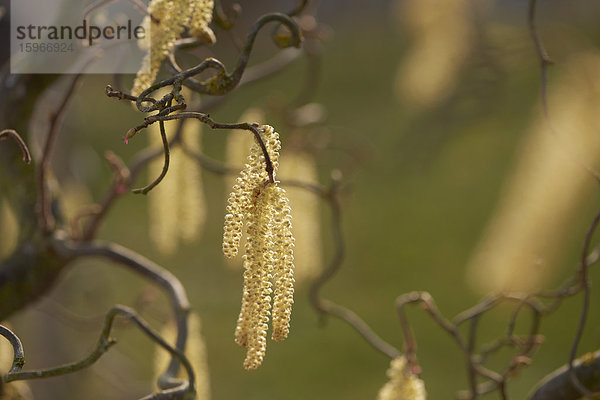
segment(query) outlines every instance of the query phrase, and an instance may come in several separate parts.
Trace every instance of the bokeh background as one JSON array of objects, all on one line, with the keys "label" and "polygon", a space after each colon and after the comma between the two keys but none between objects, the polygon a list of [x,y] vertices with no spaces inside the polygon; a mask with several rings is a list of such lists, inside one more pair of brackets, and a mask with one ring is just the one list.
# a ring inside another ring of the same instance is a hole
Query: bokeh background
[{"label": "bokeh background", "polygon": [[[307,62],[302,57],[285,71],[259,83],[236,91],[210,114],[216,121],[235,122],[250,106],[262,110],[265,120],[279,129],[285,150],[288,137],[283,129],[282,104],[289,104],[304,88],[312,88],[322,121],[305,128],[306,140],[301,141],[314,157],[320,182],[328,185],[334,170],[346,185],[342,199],[343,231],[346,248],[343,266],[322,291],[324,296],[355,311],[382,337],[402,349],[402,336],[393,304],[398,295],[415,290],[429,291],[448,319],[479,301],[485,295],[502,289],[529,290],[555,287],[574,274],[586,229],[596,212],[600,198],[592,175],[599,169],[600,55],[600,5],[592,0],[538,2],[538,30],[555,64],[548,70],[548,120],[544,119],[540,98],[540,65],[527,25],[528,1],[417,1],[322,1],[316,14],[324,37],[318,74],[307,73]],[[125,195],[114,208],[102,227],[100,238],[127,246],[166,267],[181,279],[201,320],[213,399],[375,399],[390,361],[374,350],[345,323],[331,317],[322,325],[307,299],[310,279],[297,287],[290,337],[280,344],[269,341],[266,359],[258,371],[243,371],[244,352],[232,340],[239,308],[242,282],[241,265],[229,266],[221,252],[222,225],[230,179],[203,171],[206,220],[201,236],[170,254],[161,253],[149,237],[148,196]],[[8,321],[24,342],[28,368],[42,368],[82,358],[95,344],[104,313],[116,302],[136,307],[157,328],[169,319],[167,298],[134,274],[110,263],[92,259],[74,262],[49,296]],[[130,105],[106,97],[102,92],[113,76],[87,75],[72,100],[54,160],[56,189],[67,197],[66,215],[101,197],[111,181],[111,171],[101,157],[107,149],[127,160],[149,144],[141,134],[125,145],[120,137],[143,119]],[[113,334],[120,342],[86,372],[29,383],[36,399],[131,399],[147,394],[152,386],[155,347],[131,326],[120,326]],[[464,358],[451,340],[418,309],[409,312],[419,347],[418,355],[430,399],[446,399],[467,386]],[[580,296],[566,300],[560,309],[543,320],[544,343],[529,366],[509,383],[510,398],[523,399],[539,379],[567,361],[581,306]],[[235,38],[242,38],[256,17],[266,12],[291,8],[293,1],[242,1],[243,14],[231,35],[215,29],[218,43],[198,56],[214,55],[230,67],[236,60]],[[478,346],[505,332],[511,308],[501,307],[482,318]],[[597,292],[592,288],[592,308],[579,352],[594,351],[600,346],[600,318]],[[229,132],[203,130],[203,153],[224,161]],[[324,202],[312,221],[320,221],[323,269],[333,254],[328,208]],[[276,52],[265,30],[260,36],[251,64],[268,58]],[[508,351],[491,359],[491,367],[505,365],[511,357]],[[51,109],[62,88],[57,86],[41,107]],[[165,213],[177,211],[171,204],[164,204]],[[123,76],[123,85],[130,85],[132,76]],[[11,223],[3,217],[4,230]]]}]

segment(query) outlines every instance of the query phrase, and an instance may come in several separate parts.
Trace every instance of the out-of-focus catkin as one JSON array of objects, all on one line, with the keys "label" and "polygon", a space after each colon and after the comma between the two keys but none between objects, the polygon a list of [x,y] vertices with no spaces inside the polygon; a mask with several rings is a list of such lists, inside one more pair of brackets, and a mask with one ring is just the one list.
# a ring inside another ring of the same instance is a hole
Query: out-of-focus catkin
[{"label": "out-of-focus catkin", "polygon": [[408,367],[406,358],[401,356],[391,360],[390,367],[387,371],[387,375],[390,379],[380,390],[376,400],[426,400],[426,394],[424,382],[411,372]]},{"label": "out-of-focus catkin", "polygon": [[7,201],[0,199],[0,261],[6,257],[14,250],[17,245],[19,230],[18,222],[12,210]]},{"label": "out-of-focus catkin", "polygon": [[[172,254],[178,247],[179,239],[188,242],[198,238],[202,232],[206,216],[206,204],[203,189],[201,169],[197,162],[185,153],[179,145],[170,149],[170,157],[169,170],[165,179],[148,194],[149,210],[149,232],[150,238],[160,252],[164,254]],[[181,133],[181,145],[197,152],[201,150],[201,136],[202,122],[191,119],[185,121]],[[147,129],[151,148],[162,148],[162,141],[158,124],[153,124]],[[159,174],[163,167],[163,158],[158,158],[150,163],[148,170],[151,182]],[[173,123],[169,128],[174,129]]]},{"label": "out-of-focus catkin", "polygon": [[[185,242],[190,242],[198,238],[202,233],[206,219],[206,199],[204,194],[202,172],[201,168],[198,162],[182,151],[180,153],[182,167],[178,176],[179,196],[178,221],[179,219],[179,235]],[[200,154],[202,153],[202,133],[203,125],[201,121],[194,119],[189,119],[184,122],[182,134],[182,145],[191,151]]]},{"label": "out-of-focus catkin", "polygon": [[[189,361],[194,371],[196,379],[196,400],[210,400],[211,396],[210,385],[210,378],[207,360],[206,346],[203,337],[201,327],[201,321],[199,317],[196,313],[191,313],[188,318],[188,339],[185,354]],[[154,359],[154,382],[157,382],[162,373],[166,370],[171,359],[170,354],[161,347],[157,346]],[[174,343],[176,338],[176,327],[174,322],[170,321],[164,325],[161,331],[161,336],[170,343]],[[180,368],[178,376],[182,378],[186,378],[186,373],[184,369]]]},{"label": "out-of-focus catkin", "polygon": [[[178,237],[177,217],[178,181],[179,170],[181,166],[181,155],[177,149],[171,149],[170,156],[169,170],[165,178],[153,190],[148,193],[149,235],[151,241],[162,254],[172,254],[177,247]],[[149,126],[146,133],[149,143],[149,147],[155,149],[159,149],[163,147],[159,125],[160,124],[156,123]],[[148,163],[148,177],[149,181],[153,181],[160,173],[163,167],[163,160],[161,156]],[[172,122],[164,125],[167,132],[175,125]]]},{"label": "out-of-focus catkin", "polygon": [[[213,0],[152,0],[149,5],[148,11],[151,16],[147,16],[141,25],[150,27],[150,36],[148,52],[142,61],[142,65],[136,76],[132,90],[132,94],[136,97],[140,94],[154,82],[164,58],[171,52],[177,38],[179,38],[185,29],[189,28],[191,34],[203,38],[207,42],[214,43],[214,35],[208,26],[212,18]],[[141,47],[148,47],[148,40],[144,39]]]},{"label": "out-of-focus catkin", "polygon": [[[295,276],[296,282],[300,283],[319,274],[322,266],[322,244],[320,220],[320,199],[313,193],[300,187],[288,186],[286,190],[295,216],[293,232],[296,239],[294,253],[295,263]],[[282,181],[291,180],[313,184],[318,184],[318,178],[316,166],[312,156],[303,152],[283,152],[280,163],[279,176]]]},{"label": "out-of-focus catkin", "polygon": [[[229,198],[225,220],[223,247],[224,254],[228,257],[232,257],[237,253],[244,225],[246,226],[246,241],[243,259],[244,273],[244,283],[241,308],[235,332],[235,342],[247,348],[247,354],[243,365],[245,369],[254,369],[261,365],[266,351],[266,340],[269,318],[271,314],[273,327],[272,340],[280,341],[288,336],[294,289],[294,239],[292,235],[291,211],[285,191],[270,181],[265,168],[265,159],[259,146],[256,142],[251,148],[247,161],[234,186]],[[271,126],[263,125],[259,130],[273,164],[275,173],[277,173],[280,144],[278,135]]]},{"label": "out-of-focus catkin", "polygon": [[443,101],[452,93],[461,70],[471,49],[474,36],[474,24],[472,16],[472,2],[465,0],[410,0],[402,2],[399,11],[401,24],[410,30],[414,39],[405,59],[399,67],[396,78],[396,92],[400,98],[419,107],[431,107]]},{"label": "out-of-focus catkin", "polygon": [[552,275],[563,250],[572,244],[569,240],[578,215],[584,210],[596,182],[591,171],[600,171],[600,120],[597,115],[600,104],[600,52],[590,51],[570,58],[560,70],[548,92],[548,105],[549,119],[545,118],[540,111],[536,110],[537,115],[521,146],[514,169],[506,184],[503,195],[482,239],[475,250],[467,270],[467,275],[474,287],[482,293],[505,291],[534,292],[540,289]]}]

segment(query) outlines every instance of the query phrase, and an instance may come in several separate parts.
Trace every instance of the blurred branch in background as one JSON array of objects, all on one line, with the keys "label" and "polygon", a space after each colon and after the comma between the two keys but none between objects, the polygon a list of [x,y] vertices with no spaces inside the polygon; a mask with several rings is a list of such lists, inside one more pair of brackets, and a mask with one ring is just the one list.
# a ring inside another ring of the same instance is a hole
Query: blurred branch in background
[{"label": "blurred branch in background", "polygon": [[[317,22],[309,1],[300,0],[290,13],[265,13],[250,28],[231,73],[218,58],[206,58],[187,70],[188,55],[212,41],[186,36],[175,38],[164,60],[173,75],[134,90],[137,96],[106,86],[106,96],[134,103],[140,112],[155,114],[145,116],[144,122],[126,132],[125,142],[146,128],[152,145],[136,154],[128,164],[111,151],[105,155],[113,177],[100,203],[84,207],[65,227],[52,211],[52,202],[61,198],[47,188],[52,150],[63,127],[60,122],[80,77],[74,77],[47,126],[44,148],[35,180],[29,170],[10,171],[38,205],[40,224],[28,234],[9,258],[0,263],[1,318],[16,312],[48,291],[64,267],[76,260],[98,257],[117,262],[166,290],[176,322],[158,334],[132,309],[119,305],[109,311],[97,347],[82,361],[51,369],[22,371],[24,359],[19,337],[1,325],[0,332],[15,348],[11,370],[0,380],[0,396],[9,381],[62,375],[86,368],[100,358],[114,342],[109,336],[116,316],[124,316],[172,356],[165,373],[155,373],[160,392],[143,399],[189,399],[202,391],[202,400],[210,395],[206,359],[191,363],[185,356],[194,345],[197,353],[203,353],[198,320],[188,317],[191,308],[183,286],[176,276],[142,256],[116,244],[102,243],[95,239],[113,207],[131,189],[147,166],[157,172],[148,186],[133,191],[146,194],[153,189],[151,215],[157,226],[152,241],[166,255],[177,250],[178,240],[198,237],[204,218],[204,205],[189,200],[203,195],[198,168],[220,175],[237,174],[244,159],[231,155],[224,163],[204,153],[199,143],[202,123],[216,130],[246,130],[229,134],[231,154],[247,151],[253,141],[260,145],[268,180],[304,195],[297,218],[311,223],[303,236],[315,241],[298,254],[298,281],[312,280],[308,298],[323,323],[328,314],[344,321],[378,352],[390,359],[389,382],[379,391],[379,400],[397,400],[410,390],[415,400],[426,398],[417,353],[417,333],[408,320],[407,305],[420,305],[440,330],[448,334],[463,355],[468,389],[457,393],[459,399],[476,399],[494,391],[503,399],[509,399],[509,387],[521,369],[527,367],[542,344],[541,323],[570,297],[581,294],[584,301],[567,365],[539,384],[530,399],[598,397],[598,352],[575,360],[590,309],[590,266],[598,260],[598,250],[591,245],[600,217],[596,215],[583,241],[580,262],[574,276],[554,291],[542,291],[557,249],[570,222],[591,189],[590,176],[600,169],[597,113],[599,56],[591,50],[567,63],[555,87],[546,94],[547,68],[551,63],[536,27],[536,0],[529,0],[528,25],[541,66],[541,101],[545,118],[534,124],[505,195],[469,267],[474,285],[488,296],[449,320],[441,313],[429,292],[415,291],[396,297],[396,309],[404,338],[404,354],[385,340],[354,311],[323,297],[324,286],[338,274],[350,252],[344,236],[342,199],[350,182],[338,169],[332,169],[328,185],[319,183],[315,160],[319,146],[312,142],[311,130],[324,122],[325,109],[313,100],[321,74],[323,51],[321,44],[328,31]],[[396,76],[396,89],[402,100],[422,110],[430,110],[443,104],[455,90],[476,42],[478,8],[465,0],[442,2],[409,0],[400,9],[402,19],[415,37]],[[216,123],[207,110],[223,105],[229,96],[193,102],[193,95],[229,95],[236,88],[276,75],[301,56],[307,57],[306,79],[298,96],[286,104],[272,107],[289,134],[290,150],[284,158],[294,159],[280,181],[258,127],[265,117],[256,113],[243,115],[237,123]],[[258,33],[268,22],[276,25],[270,37],[281,47],[298,47],[304,38],[304,50],[287,49],[255,66],[248,66]],[[329,206],[333,252],[327,268],[320,268],[321,238],[318,225],[319,203]],[[505,306],[511,311],[505,332],[490,342],[482,343],[482,318]],[[233,28],[241,14],[240,5],[225,7],[217,1],[214,11],[215,24],[225,31]],[[31,161],[26,144],[32,137],[21,137],[12,129],[4,129],[0,137],[16,140],[24,162]],[[20,79],[26,94],[35,93],[47,83]],[[511,359],[500,367],[490,365],[491,357],[508,349]],[[5,154],[15,155],[4,150],[0,166],[13,168]],[[24,120],[30,120],[32,111],[23,105]],[[187,378],[178,379],[180,365],[184,366]],[[193,369],[202,374],[197,389]],[[191,175],[197,187],[185,187]],[[176,336],[172,347],[165,337]],[[6,115],[0,121],[10,127]],[[523,318],[528,318],[522,334]],[[35,214],[31,206],[25,211]]]}]

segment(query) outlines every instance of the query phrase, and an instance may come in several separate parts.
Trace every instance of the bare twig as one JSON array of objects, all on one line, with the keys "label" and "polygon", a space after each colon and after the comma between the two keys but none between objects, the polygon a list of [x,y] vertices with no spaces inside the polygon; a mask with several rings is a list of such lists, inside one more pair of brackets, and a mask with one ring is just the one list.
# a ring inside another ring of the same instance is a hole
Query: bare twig
[{"label": "bare twig", "polygon": [[179,112],[181,113],[166,115],[156,115],[145,118],[145,123],[129,130],[128,137],[133,137],[137,132],[158,121],[178,120],[188,118],[195,118],[208,125],[211,129],[220,130],[226,129],[227,130],[237,129],[250,131],[253,134],[260,146],[265,160],[265,169],[269,177],[269,182],[274,182],[273,171],[274,173],[273,165],[265,144],[259,132],[259,128],[256,124],[244,123],[229,124],[225,123],[218,123],[212,120],[209,115],[197,112]]},{"label": "bare twig", "polygon": [[[179,73],[170,79],[182,81],[185,86],[199,93],[214,95],[222,95],[227,93],[234,89],[240,82],[246,68],[257,36],[260,30],[267,24],[271,22],[278,22],[288,28],[291,33],[290,42],[290,46],[299,47],[302,39],[300,29],[294,20],[285,14],[277,13],[271,13],[260,17],[251,29],[247,36],[246,41],[241,51],[236,67],[231,73],[227,73],[226,69],[223,64],[214,59],[207,59],[197,66]],[[206,80],[201,82],[192,78],[210,67],[218,70],[217,74]],[[172,82],[162,86],[159,86],[162,82],[152,86],[141,94],[142,98],[161,87],[172,84]]]},{"label": "bare twig", "polygon": [[344,307],[325,299],[320,299],[319,310],[337,317],[346,322],[353,328],[376,350],[392,359],[399,357],[401,354],[397,349],[385,341],[380,337],[354,312]]},{"label": "bare twig", "polygon": [[164,125],[164,121],[160,120],[159,123],[160,131],[163,147],[164,157],[164,161],[163,168],[159,176],[151,183],[143,188],[135,189],[132,192],[136,194],[146,194],[161,182],[164,177],[165,177],[169,167],[170,159],[170,153],[168,140],[166,134]]},{"label": "bare twig", "polygon": [[27,146],[19,134],[15,130],[11,129],[6,129],[1,131],[0,132],[0,140],[4,140],[10,138],[14,140],[19,147],[23,155],[23,161],[28,164],[31,162],[31,158],[29,150]]}]

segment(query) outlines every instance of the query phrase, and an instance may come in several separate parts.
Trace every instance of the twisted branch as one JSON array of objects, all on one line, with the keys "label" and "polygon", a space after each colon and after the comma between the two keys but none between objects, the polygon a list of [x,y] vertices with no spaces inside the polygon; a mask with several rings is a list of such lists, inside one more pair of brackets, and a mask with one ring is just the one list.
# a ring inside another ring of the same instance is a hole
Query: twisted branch
[{"label": "twisted branch", "polygon": [[15,130],[11,129],[6,129],[1,131],[0,132],[0,140],[12,139],[16,142],[20,149],[22,153],[23,157],[23,161],[28,164],[31,162],[31,158],[29,150],[23,139],[21,137]]}]

